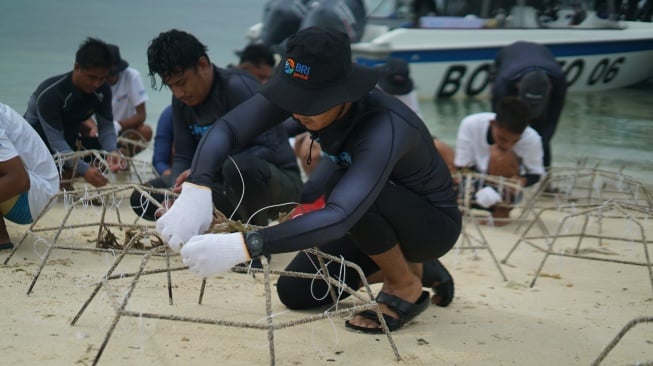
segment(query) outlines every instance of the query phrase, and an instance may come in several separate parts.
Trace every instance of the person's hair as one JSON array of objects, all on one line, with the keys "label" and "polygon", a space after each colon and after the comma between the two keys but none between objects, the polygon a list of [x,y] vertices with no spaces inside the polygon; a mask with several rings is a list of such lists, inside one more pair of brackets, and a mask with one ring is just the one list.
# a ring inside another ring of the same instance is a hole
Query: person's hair
[{"label": "person's hair", "polygon": [[[150,42],[147,50],[148,66],[149,69],[148,74],[151,80],[152,88],[157,89],[156,74],[163,79],[175,74],[180,73],[188,69],[194,69],[198,66],[200,57],[204,56],[210,61],[207,52],[207,47],[199,41],[196,37],[189,33],[175,29],[166,32],[162,32]],[[165,84],[162,81],[161,88]]]},{"label": "person's hair", "polygon": [[506,129],[512,133],[519,134],[523,133],[523,132],[529,124],[529,106],[515,97],[504,97],[499,102],[497,108],[495,122],[501,127]]},{"label": "person's hair", "polygon": [[106,43],[99,39],[90,37],[80,44],[75,56],[75,61],[81,69],[98,68],[105,68],[110,69],[113,65],[113,60],[112,55]]},{"label": "person's hair", "polygon": [[266,64],[272,67],[276,66],[275,65],[275,59],[273,53],[269,47],[263,44],[251,44],[247,46],[243,50],[238,52],[240,59],[240,64],[247,62],[251,63],[258,66],[262,64]]}]

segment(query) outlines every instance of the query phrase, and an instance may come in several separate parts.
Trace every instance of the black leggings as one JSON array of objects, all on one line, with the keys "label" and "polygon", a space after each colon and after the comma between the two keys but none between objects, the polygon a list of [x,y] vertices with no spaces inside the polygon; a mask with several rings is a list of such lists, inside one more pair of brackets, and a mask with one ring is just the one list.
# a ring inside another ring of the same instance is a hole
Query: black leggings
[{"label": "black leggings", "polygon": [[[225,161],[220,172],[221,179],[214,181],[212,188],[213,204],[222,212],[229,217],[238,205],[238,209],[232,218],[246,222],[248,219],[250,224],[264,226],[268,224],[268,219],[276,219],[280,211],[288,212],[292,209],[293,205],[270,208],[255,214],[259,209],[272,205],[299,201],[302,183],[300,174],[298,169],[283,169],[260,158],[252,155],[242,154],[233,157],[236,165],[229,159]],[[154,220],[155,205],[149,205],[143,204],[143,199],[138,191],[134,191],[131,196],[131,205],[136,214],[150,220]],[[165,182],[158,178],[146,183],[157,188],[168,188],[173,182]],[[163,195],[153,195],[153,198],[160,202],[164,199]],[[245,193],[240,204],[243,187],[244,181]]]},{"label": "black leggings", "polygon": [[[392,183],[387,183],[374,204],[346,236],[321,246],[320,251],[337,257],[341,257],[360,266],[366,277],[379,271],[379,267],[368,256],[382,253],[399,244],[407,260],[411,262],[421,263],[441,257],[453,247],[461,231],[461,214],[457,206],[449,207],[436,207],[411,191]],[[313,280],[283,276],[278,279],[277,290],[280,299],[289,309],[304,309],[331,304],[332,300],[330,296],[324,296],[327,291],[326,282],[317,278]],[[285,270],[308,273],[316,273],[317,259],[303,252],[299,252]],[[341,280],[356,290],[361,282],[360,275],[348,267]],[[332,263],[327,266],[331,277],[340,278],[342,274],[340,264]],[[344,292],[342,298],[349,296]]]}]

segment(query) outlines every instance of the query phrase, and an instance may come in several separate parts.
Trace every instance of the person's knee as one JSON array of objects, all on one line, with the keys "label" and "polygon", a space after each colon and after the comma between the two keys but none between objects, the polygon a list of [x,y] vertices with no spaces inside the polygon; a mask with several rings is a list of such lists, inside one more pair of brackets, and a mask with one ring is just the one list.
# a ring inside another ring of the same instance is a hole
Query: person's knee
[{"label": "person's knee", "polygon": [[269,166],[261,159],[253,156],[236,156],[233,161],[229,160],[225,162],[222,168],[223,179],[226,186],[237,191],[239,191],[245,182],[259,182],[266,185],[269,180],[270,176]]},{"label": "person's knee", "polygon": [[[280,276],[277,282],[277,293],[281,303],[289,309],[294,310],[308,309],[315,306],[315,301],[310,294],[307,296],[302,295],[304,289],[310,287],[310,281],[305,279],[286,276]],[[307,299],[311,299],[311,301],[307,301]]]},{"label": "person's knee", "polygon": [[130,196],[130,204],[133,211],[136,215],[145,219],[152,221],[154,220],[154,216],[147,215],[147,207],[150,203],[148,199],[140,192],[137,190],[133,190]]},{"label": "person's knee", "polygon": [[138,127],[138,131],[145,141],[151,141],[153,134],[152,128],[148,125],[145,123]]}]

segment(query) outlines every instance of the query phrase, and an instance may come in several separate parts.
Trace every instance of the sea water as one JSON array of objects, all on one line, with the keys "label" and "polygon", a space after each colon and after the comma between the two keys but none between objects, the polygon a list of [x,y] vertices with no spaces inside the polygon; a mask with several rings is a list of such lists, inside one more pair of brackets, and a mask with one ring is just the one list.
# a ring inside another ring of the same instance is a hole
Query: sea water
[{"label": "sea water", "polygon": [[[39,83],[48,77],[71,70],[74,63],[74,55],[80,43],[87,37],[97,37],[120,47],[122,57],[141,72],[149,95],[147,106],[147,122],[154,126],[161,110],[170,102],[171,94],[168,89],[153,89],[147,76],[146,50],[150,40],[163,31],[175,28],[193,33],[207,46],[209,56],[214,63],[221,66],[238,62],[234,52],[248,44],[245,34],[250,26],[261,20],[265,0],[220,1],[216,0],[103,0],[68,0],[62,1],[40,0],[4,1],[0,9],[0,100],[23,114],[30,95]],[[552,141],[553,166],[568,166],[580,161],[606,169],[623,171],[648,185],[653,184],[653,82],[639,87],[584,94],[568,94],[558,129]],[[468,98],[439,101],[423,101],[420,105],[425,121],[433,133],[445,142],[455,145],[457,127],[461,119],[468,114],[491,110],[487,98]]]}]

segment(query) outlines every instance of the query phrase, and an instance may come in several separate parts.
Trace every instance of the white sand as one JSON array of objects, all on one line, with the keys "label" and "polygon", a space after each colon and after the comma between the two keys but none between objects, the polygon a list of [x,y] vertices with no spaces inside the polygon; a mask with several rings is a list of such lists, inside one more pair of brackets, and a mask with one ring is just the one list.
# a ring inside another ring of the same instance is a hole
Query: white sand
[{"label": "white sand", "polygon": [[[544,253],[526,245],[520,245],[503,268],[510,281],[503,281],[487,250],[454,250],[441,259],[456,278],[456,298],[448,308],[431,306],[410,325],[392,334],[403,360],[397,363],[385,336],[362,335],[345,331],[341,317],[276,330],[274,345],[277,365],[392,365],[589,365],[626,323],[637,317],[653,316],[652,290],[647,267],[557,256],[550,257],[534,287],[529,286]],[[26,294],[46,246],[30,234],[6,266],[2,266],[0,327],[3,331],[0,346],[3,365],[86,365],[92,363],[132,279],[108,280],[74,327],[69,324],[113,262],[115,255],[74,250],[54,249],[31,294]],[[164,320],[122,316],[100,359],[100,365],[218,365],[270,364],[270,356],[266,331]],[[265,322],[264,277],[229,272],[208,281],[203,305],[197,305],[201,281],[187,271],[172,272],[174,305],[169,305],[166,276],[162,274],[144,276],[139,280],[126,308],[131,311],[249,322]],[[596,240],[583,242],[584,252],[600,251],[614,253],[605,257],[641,261],[645,259],[641,243],[634,241],[635,227],[627,220],[604,220],[603,233],[613,232],[631,241],[605,240],[600,246]],[[604,364],[629,364],[653,360],[653,323],[634,327],[607,357]],[[502,259],[520,236],[514,233],[515,223],[501,228],[483,227],[483,232],[498,258]],[[63,229],[57,244],[93,248],[97,228]],[[310,316],[317,312],[289,312],[279,303],[273,289],[273,313],[279,322]],[[99,211],[93,208],[73,210],[70,222],[100,221]],[[58,225],[64,216],[64,206],[61,202],[41,220],[42,225]],[[138,269],[142,255],[129,255],[115,273],[133,273]],[[8,224],[9,232],[16,245],[29,227]],[[544,218],[554,233],[565,213],[553,212]],[[273,255],[272,267],[280,270],[292,255]],[[133,220],[126,201],[119,208],[124,220]],[[162,258],[153,258],[146,268],[162,268],[165,262]],[[555,251],[573,248],[576,240],[559,243]],[[56,231],[37,233],[40,237],[51,241]],[[650,237],[653,230],[651,221],[645,221],[645,230]],[[581,226],[571,222],[564,230],[571,232]],[[172,266],[181,264],[179,257],[173,257]]]}]

